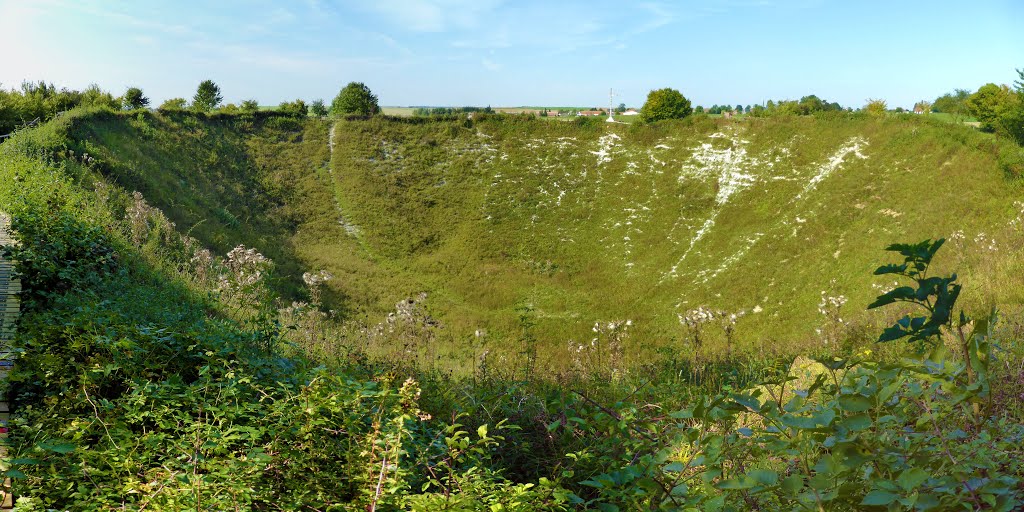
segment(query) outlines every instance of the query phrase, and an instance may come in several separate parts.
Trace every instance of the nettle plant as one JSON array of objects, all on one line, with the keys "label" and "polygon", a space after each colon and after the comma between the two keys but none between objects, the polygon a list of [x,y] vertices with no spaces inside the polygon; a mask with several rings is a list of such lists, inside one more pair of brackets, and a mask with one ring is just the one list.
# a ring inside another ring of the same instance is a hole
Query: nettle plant
[{"label": "nettle plant", "polygon": [[[933,350],[895,363],[868,360],[869,350],[851,359],[823,359],[823,371],[808,383],[789,375],[747,391],[703,397],[687,410],[669,412],[626,404],[599,408],[573,426],[574,434],[588,437],[587,449],[569,454],[565,476],[584,477],[570,500],[589,509],[610,510],[668,509],[677,510],[1014,510],[1021,506],[1018,447],[1024,427],[1004,420],[981,417],[973,406],[987,394],[985,366],[989,349],[987,322],[976,322],[973,334],[964,334],[970,322],[963,313],[954,326],[952,310],[960,290],[953,277],[928,277],[928,266],[943,241],[896,245],[888,248],[904,256],[904,263],[881,266],[875,274],[896,274],[913,280],[917,287],[899,287],[878,297],[871,308],[904,301],[926,310],[926,316],[906,316],[884,332],[878,341],[885,342],[906,338]],[[966,349],[965,361],[951,358],[942,349],[942,332],[951,330]]]}]

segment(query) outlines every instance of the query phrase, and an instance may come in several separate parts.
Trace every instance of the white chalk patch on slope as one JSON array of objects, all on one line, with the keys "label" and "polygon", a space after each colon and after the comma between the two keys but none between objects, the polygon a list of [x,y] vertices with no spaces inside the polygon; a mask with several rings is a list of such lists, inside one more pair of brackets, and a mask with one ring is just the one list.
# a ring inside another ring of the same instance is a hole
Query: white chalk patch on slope
[{"label": "white chalk patch on slope", "polygon": [[616,145],[616,141],[622,139],[616,133],[610,133],[602,136],[598,139],[598,151],[590,151],[590,153],[598,157],[597,164],[599,165],[611,162],[612,151]]},{"label": "white chalk patch on slope", "polygon": [[818,167],[817,171],[807,183],[802,191],[797,195],[796,199],[800,199],[808,193],[814,190],[816,186],[840,168],[850,154],[852,154],[861,160],[869,158],[861,152],[861,149],[868,145],[867,141],[860,137],[853,137],[837,150],[822,164]]}]

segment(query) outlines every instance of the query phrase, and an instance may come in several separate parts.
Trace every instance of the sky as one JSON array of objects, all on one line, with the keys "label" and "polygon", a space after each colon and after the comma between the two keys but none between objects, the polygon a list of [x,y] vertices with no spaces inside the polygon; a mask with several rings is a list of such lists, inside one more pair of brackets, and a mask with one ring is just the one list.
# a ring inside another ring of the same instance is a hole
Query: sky
[{"label": "sky", "polygon": [[200,80],[214,79],[228,103],[254,99],[267,106],[294,99],[330,101],[347,82],[365,82],[385,106],[603,106],[609,104],[609,88],[615,91],[614,103],[640,107],[650,89],[676,88],[698,105],[762,103],[770,99],[797,99],[810,93],[845,106],[861,107],[869,98],[884,98],[891,107],[906,106],[960,88],[974,90],[988,82],[1011,84],[1024,64],[1024,0],[926,1],[894,0],[731,0],[621,1],[591,0],[376,0],[176,1],[0,0],[0,88],[17,88],[23,80],[51,82],[61,87],[80,88],[95,83],[119,96],[129,86],[140,86],[156,105],[171,97],[191,98]]}]

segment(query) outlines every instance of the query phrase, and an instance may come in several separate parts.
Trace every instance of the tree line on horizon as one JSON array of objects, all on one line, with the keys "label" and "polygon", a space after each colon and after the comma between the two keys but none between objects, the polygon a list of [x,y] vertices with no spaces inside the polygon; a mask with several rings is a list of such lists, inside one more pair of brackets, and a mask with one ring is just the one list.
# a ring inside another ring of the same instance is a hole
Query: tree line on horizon
[{"label": "tree line on horizon", "polygon": [[[119,97],[93,84],[81,91],[58,87],[44,81],[32,82],[26,81],[17,89],[6,90],[0,87],[0,137],[21,127],[49,119],[61,112],[80,106],[100,107],[115,110],[136,110],[150,107],[150,100],[140,88],[131,86]],[[243,114],[272,109],[293,116],[370,116],[381,112],[376,95],[362,82],[351,82],[341,89],[328,107],[322,99],[286,101],[271,109],[264,108],[254,99],[224,104],[220,87],[213,80],[204,80],[199,84],[191,102],[182,97],[167,99],[156,108],[162,111],[190,111],[208,113]],[[915,103],[912,112],[921,114],[939,113],[952,115],[956,121],[969,116],[978,120],[981,130],[1006,136],[1024,145],[1024,69],[1018,71],[1020,78],[1012,85],[987,83],[974,92],[964,89],[956,89],[931,101],[923,100]],[[664,88],[651,91],[641,111],[641,120],[646,122],[685,117],[692,114],[744,114],[756,117],[766,117],[778,115],[810,115],[822,112],[854,111],[853,107],[846,107],[811,94],[796,100],[769,100],[762,105],[734,105],[694,106],[676,89]],[[418,107],[413,112],[414,116],[435,116],[494,111],[489,107]],[[900,107],[890,110],[883,99],[870,99],[858,110],[874,115],[909,112]],[[615,112],[623,112],[626,106],[622,103]]]},{"label": "tree line on horizon", "polygon": [[[120,97],[93,84],[82,90],[60,88],[45,81],[24,81],[18,89],[0,89],[0,136],[5,136],[20,128],[51,119],[60,113],[78,107],[95,107],[128,111],[151,108],[151,101],[138,86],[128,87]],[[203,80],[198,86],[191,102],[182,97],[170,98],[155,108],[161,111],[189,111],[205,113],[244,114],[265,110],[272,110],[295,116],[317,116],[372,115],[380,112],[377,98],[364,83],[352,82],[342,88],[329,106],[320,98],[307,103],[301,99],[282,102],[275,108],[265,109],[254,99],[245,100],[237,104],[224,102],[220,86],[211,80]]]}]

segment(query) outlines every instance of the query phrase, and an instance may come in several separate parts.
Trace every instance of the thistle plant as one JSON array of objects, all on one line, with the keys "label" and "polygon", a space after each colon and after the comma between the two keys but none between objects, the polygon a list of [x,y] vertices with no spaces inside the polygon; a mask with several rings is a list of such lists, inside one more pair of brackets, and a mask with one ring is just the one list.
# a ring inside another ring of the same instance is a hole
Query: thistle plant
[{"label": "thistle plant", "polygon": [[[849,324],[843,318],[841,309],[848,301],[847,296],[840,294],[832,296],[832,292],[821,291],[821,299],[818,305],[818,311],[826,320],[826,327],[815,329],[821,337],[825,345],[830,346],[834,346],[841,337],[842,330]],[[834,279],[831,284],[834,286]]]},{"label": "thistle plant", "polygon": [[307,272],[303,274],[303,282],[307,285],[310,297],[310,300],[313,305],[318,307],[322,305],[322,288],[323,284],[335,277],[326,270],[321,270],[313,273]]},{"label": "thistle plant", "polygon": [[624,356],[626,341],[629,335],[629,330],[634,323],[630,320],[621,321],[596,322],[592,328],[594,334],[589,343],[578,344],[570,341],[568,347],[574,370],[583,378],[597,378],[611,382],[617,381],[621,378],[624,367]]}]

